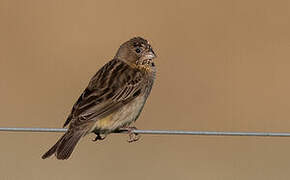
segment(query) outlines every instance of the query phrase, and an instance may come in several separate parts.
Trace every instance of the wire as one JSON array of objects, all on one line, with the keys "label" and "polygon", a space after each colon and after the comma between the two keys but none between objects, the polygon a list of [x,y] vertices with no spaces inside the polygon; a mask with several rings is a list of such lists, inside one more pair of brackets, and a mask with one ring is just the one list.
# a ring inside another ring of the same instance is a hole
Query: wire
[{"label": "wire", "polygon": [[[272,137],[290,137],[290,133],[284,132],[235,132],[215,131],[192,131],[172,130],[139,130],[135,129],[137,130],[132,130],[133,133],[140,134],[147,134],[168,135],[190,135],[211,136],[253,136]],[[67,130],[68,129],[62,128],[14,128],[0,127],[0,131],[21,132],[66,132]],[[124,130],[123,130],[116,132],[112,132],[115,133],[128,133],[128,131]]]}]

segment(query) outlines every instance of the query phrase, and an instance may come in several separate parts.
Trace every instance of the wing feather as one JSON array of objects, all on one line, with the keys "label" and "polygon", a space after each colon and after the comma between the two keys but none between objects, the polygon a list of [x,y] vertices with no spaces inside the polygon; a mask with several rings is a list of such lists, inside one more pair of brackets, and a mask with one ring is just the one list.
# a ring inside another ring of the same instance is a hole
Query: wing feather
[{"label": "wing feather", "polygon": [[73,122],[74,126],[78,126],[87,122],[100,119],[106,116],[115,111],[124,105],[130,102],[138,96],[144,89],[142,81],[144,80],[142,73],[136,69],[131,67],[122,61],[117,59],[113,59],[99,70],[91,80],[88,86],[84,91],[77,101],[74,105],[71,112],[63,126],[65,126]]}]

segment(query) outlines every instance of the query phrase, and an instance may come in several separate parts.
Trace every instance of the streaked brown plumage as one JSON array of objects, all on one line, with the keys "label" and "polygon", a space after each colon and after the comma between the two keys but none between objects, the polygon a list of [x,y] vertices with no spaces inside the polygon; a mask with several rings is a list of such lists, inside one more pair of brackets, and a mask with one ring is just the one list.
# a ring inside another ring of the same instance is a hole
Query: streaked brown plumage
[{"label": "streaked brown plumage", "polygon": [[153,60],[156,56],[151,46],[148,41],[140,37],[135,37],[121,45],[113,60],[104,65],[93,77],[90,81],[88,86],[79,98],[73,107],[71,112],[64,124],[64,127],[69,125],[68,131],[63,135],[51,149],[42,156],[43,159],[47,158],[54,154],[59,159],[68,159],[80,138],[92,132],[97,134],[96,140],[101,139],[100,133],[106,135],[121,128],[128,128],[130,124],[137,119],[142,109],[151,90],[155,77],[156,69]]}]

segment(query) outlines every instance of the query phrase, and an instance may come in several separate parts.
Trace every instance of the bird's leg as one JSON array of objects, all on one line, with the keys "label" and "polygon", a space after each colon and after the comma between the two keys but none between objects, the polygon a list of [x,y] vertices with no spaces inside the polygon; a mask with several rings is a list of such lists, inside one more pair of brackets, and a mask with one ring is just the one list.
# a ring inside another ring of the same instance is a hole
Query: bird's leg
[{"label": "bird's leg", "polygon": [[103,137],[99,134],[101,133],[95,132],[94,132],[96,135],[95,139],[93,139],[94,142],[98,140],[104,140],[105,139],[107,135],[104,135]]},{"label": "bird's leg", "polygon": [[128,143],[129,141],[129,143],[134,142],[139,140],[141,136],[133,131],[138,129],[135,127],[123,127],[125,128],[120,128],[119,131],[128,131],[129,137]]}]

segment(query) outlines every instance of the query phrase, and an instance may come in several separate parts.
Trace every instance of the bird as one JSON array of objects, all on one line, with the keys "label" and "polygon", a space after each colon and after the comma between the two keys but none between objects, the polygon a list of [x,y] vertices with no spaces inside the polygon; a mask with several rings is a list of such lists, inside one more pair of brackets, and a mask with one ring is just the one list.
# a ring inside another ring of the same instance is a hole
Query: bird
[{"label": "bird", "polygon": [[64,160],[69,158],[80,139],[88,134],[93,133],[97,135],[94,141],[103,140],[109,134],[116,131],[128,131],[129,137],[128,142],[133,142],[138,140],[140,136],[134,132],[136,126],[131,126],[138,118],[144,106],[153,86],[156,75],[156,69],[154,59],[157,57],[150,44],[147,40],[141,37],[133,37],[121,45],[113,59],[107,63],[92,77],[87,86],[74,105],[63,126],[68,128],[64,135],[41,157],[45,159],[53,155],[60,160]]}]

